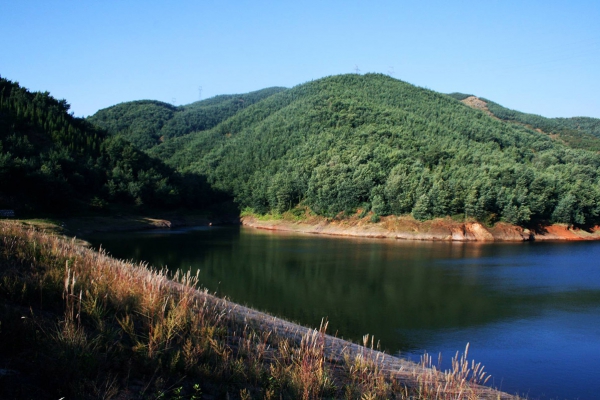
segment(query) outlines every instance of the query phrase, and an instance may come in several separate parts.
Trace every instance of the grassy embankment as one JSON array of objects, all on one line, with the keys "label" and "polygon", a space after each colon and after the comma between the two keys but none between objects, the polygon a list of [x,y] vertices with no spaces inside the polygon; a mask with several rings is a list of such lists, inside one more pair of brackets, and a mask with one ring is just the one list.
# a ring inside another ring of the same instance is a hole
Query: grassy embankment
[{"label": "grassy embankment", "polygon": [[[215,398],[355,398],[448,399],[509,398],[503,394],[476,386],[487,378],[482,367],[457,358],[453,370],[445,374],[403,362],[401,371],[389,365],[389,357],[370,348],[350,344],[326,335],[324,329],[287,331],[281,327],[294,325],[279,320],[279,328],[268,321],[274,318],[214,297],[200,290],[195,276],[177,274],[169,278],[166,272],[149,270],[146,265],[122,262],[81,246],[74,240],[12,222],[0,222],[0,398],[161,398],[184,399]],[[330,347],[335,343],[339,345],[336,357]],[[431,359],[425,357],[424,366],[431,366]]]}]

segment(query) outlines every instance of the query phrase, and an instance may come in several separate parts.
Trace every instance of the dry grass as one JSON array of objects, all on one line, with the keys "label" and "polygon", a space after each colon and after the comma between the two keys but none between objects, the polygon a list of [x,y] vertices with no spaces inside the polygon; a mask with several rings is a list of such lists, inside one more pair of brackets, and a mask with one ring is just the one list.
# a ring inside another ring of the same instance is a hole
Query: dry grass
[{"label": "dry grass", "polygon": [[441,355],[438,359],[437,366],[433,364],[431,355],[425,354],[421,357],[421,363],[425,372],[415,377],[419,383],[418,388],[419,397],[428,398],[455,400],[472,400],[480,398],[480,393],[474,389],[486,383],[492,377],[485,372],[482,363],[477,363],[473,360],[469,363],[468,356],[469,344],[467,344],[464,353],[457,352],[452,359],[451,368],[442,372],[440,380],[439,368],[441,364]]},{"label": "dry grass", "polygon": [[0,397],[77,398],[131,399],[136,398],[188,399],[211,398],[271,399],[290,398],[314,399],[327,398],[471,399],[482,394],[476,385],[487,379],[481,366],[467,363],[467,352],[453,364],[453,370],[440,374],[427,358],[408,385],[405,374],[389,364],[389,357],[374,350],[374,339],[365,336],[363,346],[347,347],[342,360],[332,358],[325,322],[319,330],[306,330],[299,337],[267,327],[266,318],[247,315],[227,302],[199,290],[198,276],[150,270],[147,265],[118,261],[104,254],[80,246],[73,240],[44,233],[12,223],[2,222],[0,228],[0,339],[0,361],[18,373],[20,378],[7,382],[0,376]]}]

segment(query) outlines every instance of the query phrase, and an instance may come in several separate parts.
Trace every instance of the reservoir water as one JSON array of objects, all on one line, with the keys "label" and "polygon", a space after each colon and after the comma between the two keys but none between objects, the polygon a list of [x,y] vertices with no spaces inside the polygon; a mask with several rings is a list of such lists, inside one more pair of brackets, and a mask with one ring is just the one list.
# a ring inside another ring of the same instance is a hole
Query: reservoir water
[{"label": "reservoir water", "polygon": [[452,356],[470,343],[469,357],[483,364],[492,377],[491,385],[507,392],[525,394],[531,399],[599,399],[600,393],[600,242],[550,243],[490,243],[420,242],[368,239],[354,239],[272,232],[240,227],[207,227],[194,229],[106,234],[86,238],[96,247],[101,246],[117,258],[145,261],[156,268],[198,270],[202,285],[212,293],[308,326],[317,327],[323,318],[328,318],[330,333],[357,341],[365,334],[373,334],[386,352],[417,360],[426,350],[435,360],[440,352],[446,368]]}]

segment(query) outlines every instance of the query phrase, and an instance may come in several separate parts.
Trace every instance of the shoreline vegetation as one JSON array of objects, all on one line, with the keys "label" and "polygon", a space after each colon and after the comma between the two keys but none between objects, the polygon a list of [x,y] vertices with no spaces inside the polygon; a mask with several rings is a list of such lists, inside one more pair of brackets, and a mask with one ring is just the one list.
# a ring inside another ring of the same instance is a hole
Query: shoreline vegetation
[{"label": "shoreline vegetation", "polygon": [[483,242],[500,241],[518,242],[529,241],[583,241],[600,240],[600,226],[594,226],[586,229],[562,224],[546,224],[528,228],[501,222],[489,225],[473,219],[469,220],[450,216],[423,221],[416,220],[411,215],[395,216],[381,216],[359,209],[353,214],[341,213],[332,219],[314,214],[307,208],[297,207],[287,212],[281,213],[259,214],[250,209],[245,209],[237,216],[231,210],[227,213],[179,212],[135,213],[125,211],[109,215],[89,215],[70,217],[59,217],[44,219],[15,219],[15,221],[30,227],[79,238],[91,233],[161,229],[170,229],[199,226],[242,225],[255,229],[346,237],[431,241]]},{"label": "shoreline vegetation", "polygon": [[258,215],[251,210],[245,210],[242,214],[241,221],[243,225],[259,229],[279,231],[354,237],[381,238],[407,240],[476,242],[505,241],[519,242],[536,240],[569,241],[600,240],[600,229],[596,226],[589,229],[574,228],[565,224],[556,224],[540,225],[530,229],[502,222],[489,226],[475,220],[464,221],[448,217],[422,221],[415,220],[411,215],[380,217],[372,213],[365,214],[360,209],[353,215],[330,218],[312,215],[307,211],[300,214],[295,210],[281,214]]},{"label": "shoreline vegetation", "polygon": [[440,372],[426,354],[420,365],[378,351],[374,338],[365,335],[361,346],[326,334],[327,321],[318,329],[309,329],[213,296],[200,288],[196,276],[152,270],[146,265],[120,261],[81,245],[75,239],[13,221],[0,221],[0,357],[0,397],[137,399],[142,398],[181,399],[220,398],[304,398],[493,399],[511,399],[516,397],[482,386],[488,378],[481,365],[468,361],[468,348],[452,362],[452,370]]}]

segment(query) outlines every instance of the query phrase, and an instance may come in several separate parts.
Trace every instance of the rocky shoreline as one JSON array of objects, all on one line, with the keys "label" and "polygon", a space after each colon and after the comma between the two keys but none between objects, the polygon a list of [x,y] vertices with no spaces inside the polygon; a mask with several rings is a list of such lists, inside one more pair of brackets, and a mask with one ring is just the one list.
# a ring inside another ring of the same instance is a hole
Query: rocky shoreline
[{"label": "rocky shoreline", "polygon": [[502,222],[496,223],[491,228],[478,222],[459,222],[448,217],[420,222],[409,216],[382,216],[378,222],[372,222],[368,216],[361,218],[356,215],[340,219],[334,219],[317,216],[307,216],[298,220],[284,216],[271,217],[254,215],[210,217],[206,215],[171,214],[151,217],[124,215],[97,217],[76,217],[64,219],[57,225],[63,232],[72,236],[79,236],[95,232],[133,231],[151,229],[170,229],[191,226],[234,225],[239,224],[257,229],[350,237],[381,238],[404,240],[473,242],[490,242],[499,241],[512,242],[535,241],[579,241],[600,240],[600,225],[587,230],[560,224],[543,225],[530,229]]},{"label": "rocky shoreline", "polygon": [[337,236],[415,240],[478,242],[506,241],[515,242],[548,240],[555,241],[569,241],[600,240],[600,230],[597,226],[589,230],[578,229],[559,224],[541,226],[531,230],[503,222],[497,223],[492,227],[487,227],[478,222],[458,222],[448,218],[442,218],[421,222],[406,216],[398,217],[394,216],[382,217],[379,222],[372,222],[367,218],[360,219],[352,217],[347,219],[333,220],[320,217],[314,217],[299,221],[292,221],[284,219],[265,219],[254,216],[243,216],[240,221],[243,225],[259,229],[304,233],[333,235]]}]

